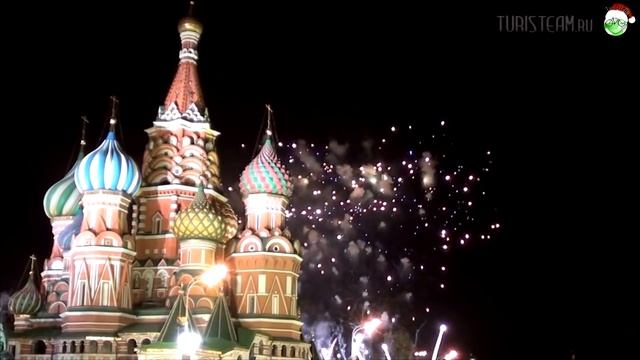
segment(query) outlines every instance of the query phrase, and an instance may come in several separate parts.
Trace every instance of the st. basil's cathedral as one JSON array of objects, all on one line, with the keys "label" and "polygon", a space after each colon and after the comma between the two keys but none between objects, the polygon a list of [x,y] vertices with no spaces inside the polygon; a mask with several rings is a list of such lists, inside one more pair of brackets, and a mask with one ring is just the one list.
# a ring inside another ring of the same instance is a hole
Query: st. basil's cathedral
[{"label": "st. basil's cathedral", "polygon": [[[203,28],[197,20],[188,17],[181,20],[178,27],[181,41],[178,69],[167,96],[150,128],[141,167],[123,150],[118,141],[115,111],[111,116],[110,129],[101,144],[88,152],[83,138],[76,162],[63,178],[49,188],[44,198],[44,211],[51,221],[53,245],[38,282],[34,257],[27,282],[11,297],[9,306],[14,316],[14,330],[7,334],[7,352],[15,359],[180,359],[186,355],[180,350],[179,337],[187,328],[200,336],[189,358],[246,360],[251,359],[313,359],[311,345],[303,341],[297,297],[301,258],[299,242],[293,240],[285,225],[285,213],[293,188],[287,172],[277,156],[270,122],[258,153],[241,174],[239,185],[245,209],[244,229],[239,229],[239,220],[221,190],[216,139],[220,134],[212,128],[197,74],[198,44]],[[214,285],[206,283],[203,277],[212,267],[225,265],[229,272]]]}]

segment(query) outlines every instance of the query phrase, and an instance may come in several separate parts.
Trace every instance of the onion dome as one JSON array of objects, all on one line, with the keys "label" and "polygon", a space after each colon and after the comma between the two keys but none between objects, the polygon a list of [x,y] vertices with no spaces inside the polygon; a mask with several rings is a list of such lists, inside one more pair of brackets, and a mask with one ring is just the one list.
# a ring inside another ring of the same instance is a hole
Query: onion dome
[{"label": "onion dome", "polygon": [[198,34],[198,35],[202,34],[203,28],[202,24],[197,20],[192,17],[185,17],[179,22],[178,29],[179,33],[183,33],[189,31],[191,31]]},{"label": "onion dome", "polygon": [[217,212],[214,209],[208,201],[204,192],[204,186],[200,183],[198,190],[194,199],[188,207],[180,211],[177,216],[172,230],[178,239],[199,239],[217,241],[222,241],[226,231],[225,219]]},{"label": "onion dome", "polygon": [[[287,171],[278,158],[273,145],[273,141],[270,135],[268,135],[259,153],[244,170],[240,179],[240,189],[244,196],[251,194],[264,193],[282,195],[289,197],[292,193],[293,186],[291,182]],[[267,134],[271,134],[270,129]]]},{"label": "onion dome", "polygon": [[49,188],[45,195],[43,202],[44,210],[46,214],[49,218],[67,216],[74,216],[80,211],[80,204],[81,194],[76,185],[74,179],[74,174],[82,159],[83,155],[82,149],[79,153],[78,158],[74,165],[64,177]]},{"label": "onion dome", "polygon": [[214,201],[215,208],[217,213],[221,215],[225,224],[225,233],[224,238],[225,242],[231,239],[236,236],[238,229],[238,220],[236,215],[229,202]]},{"label": "onion dome", "polygon": [[102,190],[123,191],[133,196],[138,190],[141,184],[141,179],[139,170],[133,159],[123,152],[118,142],[117,142],[114,128],[115,120],[111,119],[112,127],[106,138],[99,147],[84,157],[75,172],[75,182],[77,187],[83,192],[95,190]]},{"label": "onion dome", "polygon": [[12,313],[16,315],[35,315],[41,307],[42,301],[42,296],[35,285],[34,278],[35,256],[31,256],[31,270],[29,273],[29,277],[25,286],[10,297],[9,304],[9,308]]}]

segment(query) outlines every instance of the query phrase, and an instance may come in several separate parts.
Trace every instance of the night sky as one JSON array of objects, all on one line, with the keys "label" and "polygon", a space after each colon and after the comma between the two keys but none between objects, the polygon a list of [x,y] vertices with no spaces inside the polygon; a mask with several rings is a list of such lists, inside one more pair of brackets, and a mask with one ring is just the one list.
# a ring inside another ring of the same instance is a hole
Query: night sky
[{"label": "night sky", "polygon": [[[306,7],[227,8],[208,3],[196,5],[195,16],[205,24],[200,46],[200,77],[213,127],[221,133],[218,144],[225,187],[236,185],[238,176],[251,157],[251,151],[240,151],[240,143],[252,148],[258,137],[266,102],[274,107],[279,140],[291,143],[299,139],[326,144],[331,140],[356,144],[362,140],[389,137],[390,127],[405,128],[411,124],[428,139],[441,121],[447,123],[448,156],[460,159],[471,169],[483,166],[477,154],[492,151],[492,169],[485,185],[488,195],[479,210],[501,224],[500,234],[487,241],[473,243],[449,258],[448,289],[434,300],[452,327],[452,339],[482,359],[569,359],[572,351],[582,360],[603,349],[610,355],[630,346],[622,326],[613,330],[614,343],[601,342],[614,322],[628,325],[628,307],[639,302],[631,296],[633,257],[632,209],[637,202],[634,120],[638,120],[637,60],[631,53],[632,44],[639,44],[640,24],[636,23],[620,38],[609,37],[601,28],[607,2],[571,7],[486,3],[469,6],[439,3],[421,8],[369,3],[353,9],[321,3]],[[41,205],[45,191],[66,172],[75,157],[80,130],[80,114],[89,116],[88,147],[92,150],[106,133],[111,94],[120,97],[120,140],[125,150],[140,162],[147,138],[143,130],[151,126],[176,70],[179,42],[176,26],[188,7],[180,0],[166,4],[153,3],[153,9],[122,3],[93,2],[74,5],[64,2],[50,2],[12,11],[16,23],[5,30],[4,103],[5,142],[5,250],[0,253],[1,289],[15,289],[31,252],[41,259],[49,255],[51,244],[50,226]],[[593,33],[499,33],[496,16],[508,14],[535,15],[571,15],[594,18]],[[388,151],[401,151],[400,139]],[[424,338],[428,344],[436,331],[430,330]],[[416,242],[416,252],[429,251]]]}]

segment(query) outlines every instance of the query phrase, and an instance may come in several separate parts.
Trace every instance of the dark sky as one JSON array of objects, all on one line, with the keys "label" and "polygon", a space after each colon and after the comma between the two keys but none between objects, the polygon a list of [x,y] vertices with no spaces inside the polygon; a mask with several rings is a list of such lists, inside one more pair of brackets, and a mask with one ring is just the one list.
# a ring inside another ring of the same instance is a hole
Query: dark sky
[{"label": "dark sky", "polygon": [[[349,139],[411,119],[450,119],[454,135],[469,153],[489,145],[497,153],[493,202],[500,208],[505,229],[500,238],[459,257],[450,303],[459,310],[457,324],[469,324],[464,334],[475,341],[485,359],[568,359],[571,350],[588,359],[608,331],[607,325],[630,316],[625,307],[638,302],[628,295],[632,282],[631,213],[620,205],[634,206],[638,197],[631,171],[636,163],[632,120],[638,120],[637,59],[631,55],[632,44],[639,44],[640,24],[632,25],[622,38],[612,38],[601,31],[607,2],[576,6],[554,6],[480,2],[470,7],[459,3],[412,6],[367,3],[355,8],[320,3],[290,8],[271,6],[228,8],[208,3],[196,6],[196,15],[206,25],[200,47],[200,75],[213,125],[219,132],[225,181],[234,181],[247,160],[223,149],[239,142],[254,143],[266,101],[276,108],[279,134],[281,138]],[[15,287],[30,252],[44,258],[50,249],[50,229],[40,203],[45,190],[67,170],[79,135],[79,114],[87,114],[92,122],[88,146],[93,147],[104,132],[110,94],[120,96],[124,148],[140,160],[147,135],[141,130],[150,126],[169,86],[176,66],[178,47],[176,24],[187,8],[181,1],[153,4],[151,8],[122,3],[92,2],[75,5],[64,2],[37,4],[5,14],[16,22],[5,31],[4,101],[5,167],[5,245],[0,258],[1,288]],[[594,19],[594,32],[589,34],[499,33],[496,16],[507,14],[534,15],[572,15]],[[609,352],[629,345],[621,327]]]}]

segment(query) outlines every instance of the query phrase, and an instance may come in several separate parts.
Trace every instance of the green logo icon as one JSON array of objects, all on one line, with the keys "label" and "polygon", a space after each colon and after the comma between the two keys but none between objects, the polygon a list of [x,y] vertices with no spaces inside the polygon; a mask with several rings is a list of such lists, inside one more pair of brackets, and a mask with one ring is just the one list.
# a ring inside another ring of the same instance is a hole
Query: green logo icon
[{"label": "green logo icon", "polygon": [[607,33],[612,36],[619,36],[625,33],[629,24],[633,24],[635,22],[635,18],[632,14],[630,9],[625,5],[618,3],[614,3],[608,10],[606,14],[604,24],[604,28]]}]

